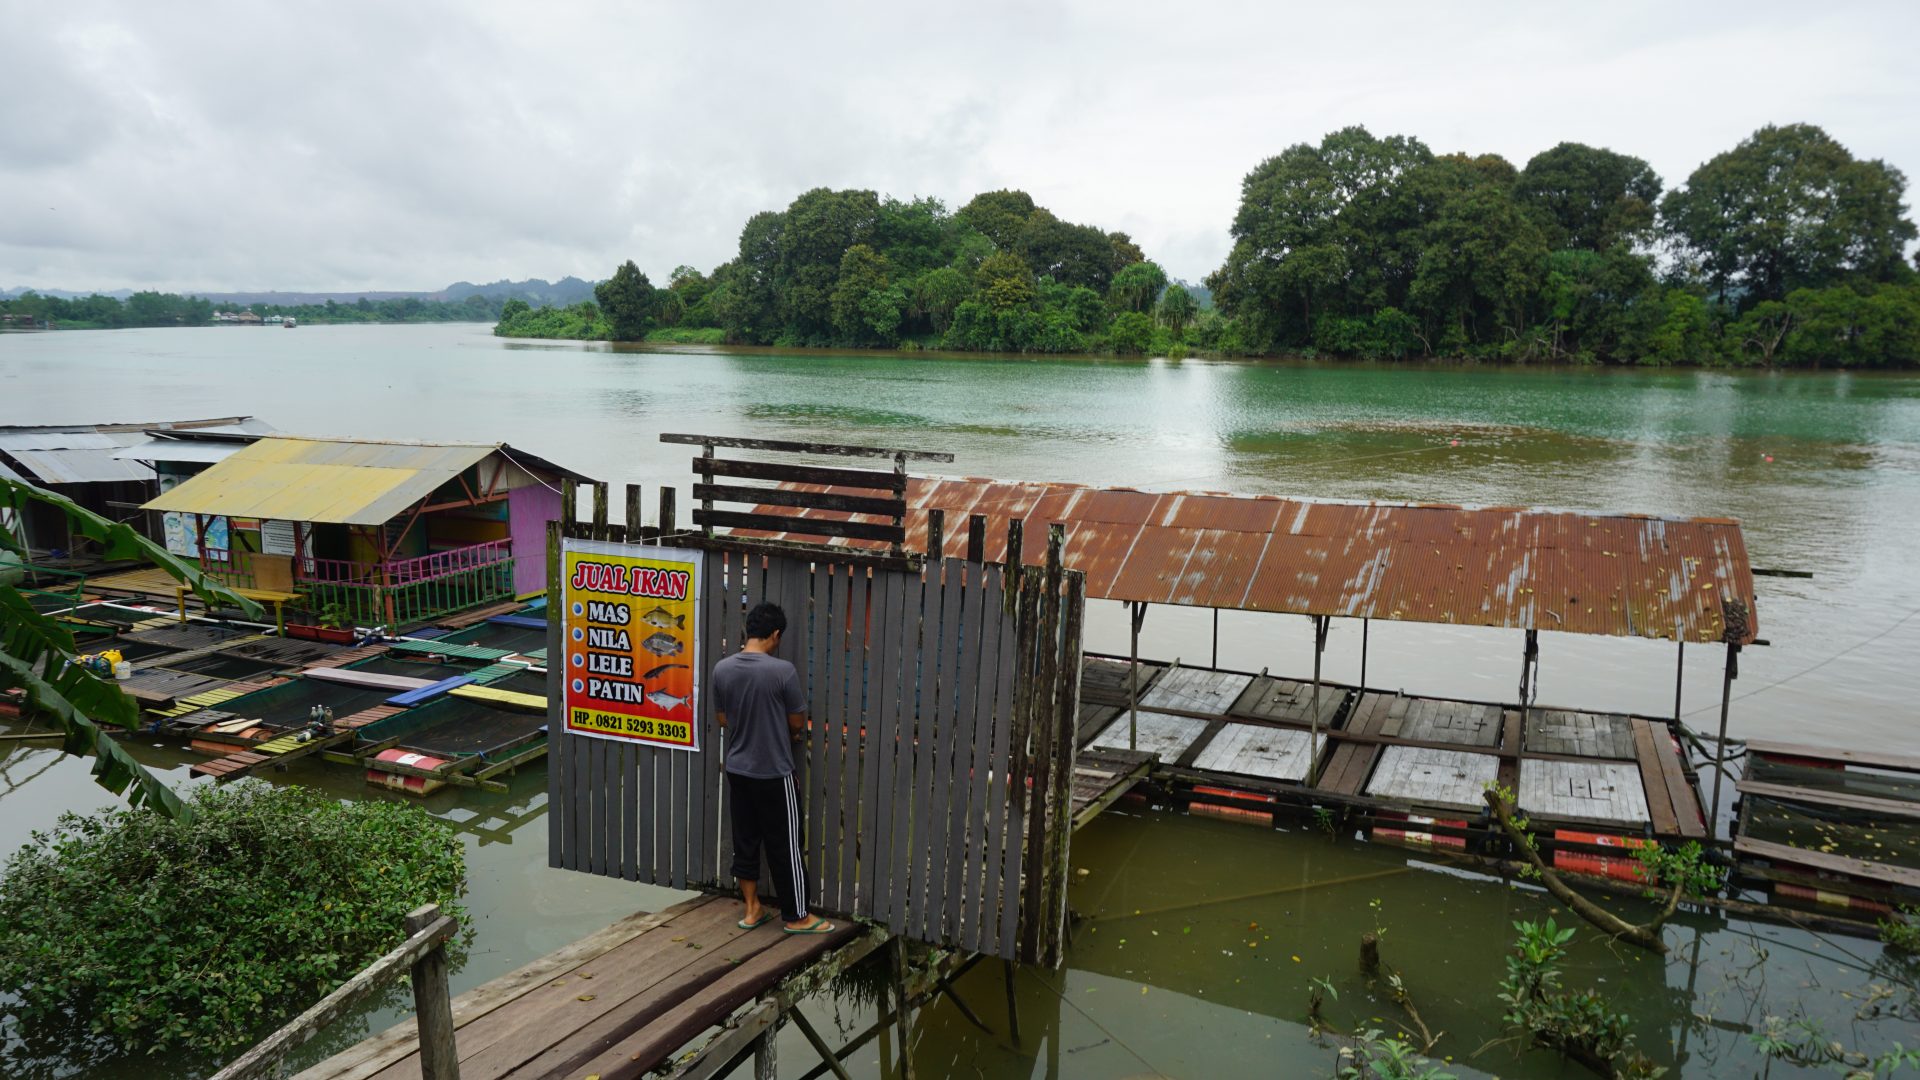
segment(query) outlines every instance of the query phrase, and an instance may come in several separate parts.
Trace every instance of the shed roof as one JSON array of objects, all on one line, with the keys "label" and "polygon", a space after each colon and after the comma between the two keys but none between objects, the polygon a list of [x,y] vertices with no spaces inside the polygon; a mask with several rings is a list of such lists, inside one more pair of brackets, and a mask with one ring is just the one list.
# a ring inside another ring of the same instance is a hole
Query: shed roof
[{"label": "shed roof", "polygon": [[[912,478],[909,483],[908,548],[924,551],[929,508],[945,511],[945,552],[954,558],[965,554],[967,516],[978,512],[989,518],[987,559],[1005,558],[1005,523],[1014,516],[1027,520],[1023,557],[1030,563],[1044,557],[1046,523],[1066,525],[1066,565],[1085,573],[1090,597],[1177,605],[1703,641],[1753,642],[1757,634],[1752,575],[1739,522],[1724,518],[1674,518],[1529,509],[1337,502],[1199,492],[1156,493],[1055,483],[1006,483],[980,479]],[[868,516],[762,505],[758,513],[865,520]],[[784,534],[735,529],[736,535],[818,540],[797,527]],[[877,542],[835,538],[835,546],[885,547]]]},{"label": "shed roof", "polygon": [[153,470],[142,462],[153,458],[135,458],[121,452],[127,447],[147,441],[142,429],[211,433],[255,434],[272,428],[251,417],[230,417],[204,420],[162,421],[143,425],[119,424],[0,427],[0,456],[12,462],[14,475],[24,474],[34,482],[55,485],[98,482],[147,481],[154,478]]},{"label": "shed roof", "polygon": [[337,524],[378,525],[391,520],[475,464],[497,453],[524,470],[526,462],[568,477],[578,475],[502,443],[433,443],[267,436],[247,445],[144,505],[144,509]]}]

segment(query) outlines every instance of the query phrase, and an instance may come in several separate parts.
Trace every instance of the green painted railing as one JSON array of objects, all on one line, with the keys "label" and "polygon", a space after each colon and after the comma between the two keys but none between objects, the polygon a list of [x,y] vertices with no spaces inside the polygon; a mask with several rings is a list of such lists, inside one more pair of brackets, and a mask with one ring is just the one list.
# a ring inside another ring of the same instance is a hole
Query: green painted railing
[{"label": "green painted railing", "polygon": [[422,623],[475,606],[513,597],[514,591],[513,558],[507,557],[483,565],[462,568],[399,584],[383,584],[376,582],[300,581],[295,588],[306,597],[309,609],[317,614],[337,605],[342,618],[358,626],[383,625],[394,628]]}]

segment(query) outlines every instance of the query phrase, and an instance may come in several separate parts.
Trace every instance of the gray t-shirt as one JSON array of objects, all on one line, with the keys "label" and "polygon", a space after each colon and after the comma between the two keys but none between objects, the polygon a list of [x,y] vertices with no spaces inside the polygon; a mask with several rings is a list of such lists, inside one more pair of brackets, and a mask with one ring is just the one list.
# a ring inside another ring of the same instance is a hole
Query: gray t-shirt
[{"label": "gray t-shirt", "polygon": [[743,651],[722,659],[712,670],[710,688],[716,709],[727,717],[725,771],[744,777],[766,779],[790,776],[794,771],[787,714],[805,712],[807,703],[794,664],[770,654]]}]

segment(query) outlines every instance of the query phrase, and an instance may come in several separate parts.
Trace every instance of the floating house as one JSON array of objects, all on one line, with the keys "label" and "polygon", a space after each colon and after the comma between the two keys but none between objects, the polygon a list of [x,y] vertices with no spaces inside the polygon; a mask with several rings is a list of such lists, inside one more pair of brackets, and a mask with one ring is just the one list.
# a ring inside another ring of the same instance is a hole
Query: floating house
[{"label": "floating house", "polygon": [[[386,626],[395,632],[464,609],[544,592],[545,524],[560,516],[559,482],[582,475],[503,443],[434,443],[275,436],[250,441],[208,463],[174,461],[173,466],[197,470],[169,486],[143,508],[169,515],[168,547],[197,559],[205,569],[237,587],[299,594],[308,608],[360,626]],[[202,449],[147,448],[156,455],[196,453]]]},{"label": "floating house", "polygon": [[[159,475],[149,461],[124,454],[129,448],[167,438],[226,436],[232,449],[274,428],[252,417],[236,417],[126,424],[0,427],[0,477],[18,479],[51,490],[102,516],[129,523],[155,539],[161,538],[162,523],[139,511],[158,491]],[[65,515],[56,508],[34,504],[27,507],[20,520],[0,523],[21,538],[39,563],[85,560],[84,539],[72,535]]]}]

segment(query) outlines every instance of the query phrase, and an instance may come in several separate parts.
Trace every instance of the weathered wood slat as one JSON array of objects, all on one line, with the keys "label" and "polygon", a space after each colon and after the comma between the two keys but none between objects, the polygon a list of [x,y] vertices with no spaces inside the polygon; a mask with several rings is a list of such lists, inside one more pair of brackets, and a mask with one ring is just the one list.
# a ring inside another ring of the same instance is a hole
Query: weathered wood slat
[{"label": "weathered wood slat", "polygon": [[791,533],[812,536],[838,537],[899,543],[905,539],[905,526],[823,518],[808,518],[747,512],[695,509],[692,514],[694,525]]},{"label": "weathered wood slat", "polygon": [[696,499],[747,504],[784,506],[876,515],[888,517],[903,517],[908,505],[903,497],[890,498],[778,487],[757,487],[741,485],[695,484],[692,488],[692,497]]},{"label": "weathered wood slat", "polygon": [[896,472],[781,464],[716,458],[710,459],[694,458],[693,471],[710,473],[715,476],[768,481],[811,483],[902,493],[906,492],[906,476]]},{"label": "weathered wood slat", "polygon": [[1630,726],[1636,752],[1636,763],[1645,792],[1645,799],[1653,830],[1657,835],[1672,835],[1678,832],[1678,820],[1663,778],[1655,746],[1656,736],[1645,719],[1635,719]]},{"label": "weathered wood slat", "polygon": [[831,706],[832,691],[841,684],[832,643],[832,627],[839,612],[834,602],[833,589],[836,579],[831,565],[815,565],[810,580],[811,621],[808,630],[814,666],[806,688],[809,695],[809,727],[803,744],[806,755],[806,864],[811,886],[810,906],[823,910],[840,910],[830,901],[827,864],[829,854],[838,852],[840,837],[826,835],[826,804],[831,764],[827,748],[829,733],[839,722],[838,709]]},{"label": "weathered wood slat", "polygon": [[856,457],[897,458],[907,461],[949,462],[955,461],[954,454],[943,452],[764,439],[681,434],[661,434],[658,439],[663,443],[720,447],[725,448],[762,450],[771,452]]},{"label": "weathered wood slat", "polygon": [[1913,889],[1920,889],[1920,870],[1833,854],[1806,850],[1788,845],[1741,836],[1735,839],[1734,848],[1737,855],[1788,863]]},{"label": "weathered wood slat", "polygon": [[1798,758],[1903,772],[1920,772],[1920,756],[1914,755],[1816,747],[1765,740],[1747,740],[1747,749],[1760,755]]},{"label": "weathered wood slat", "polygon": [[884,899],[884,921],[897,933],[910,934],[909,908],[911,875],[909,839],[913,813],[914,726],[917,716],[921,675],[920,634],[923,583],[919,575],[903,576],[896,601],[900,606],[889,614],[888,624],[901,629],[891,681],[899,688],[897,699],[889,693],[895,709],[893,738],[881,748],[883,755],[892,755],[892,812],[884,819],[882,847],[882,886],[878,895]]},{"label": "weathered wood slat", "polygon": [[1920,802],[1860,795],[1842,791],[1808,788],[1751,780],[1741,780],[1736,785],[1737,792],[1776,800],[1802,803],[1808,805],[1858,811],[1879,818],[1920,819]]},{"label": "weathered wood slat", "polygon": [[982,926],[988,916],[983,909],[987,889],[987,859],[989,812],[1000,712],[1004,706],[998,695],[1004,600],[1001,590],[1002,570],[974,562],[979,598],[971,609],[979,613],[979,629],[969,637],[978,645],[968,669],[976,674],[973,737],[969,774],[965,846],[961,884],[961,943],[972,952],[982,951]]}]

